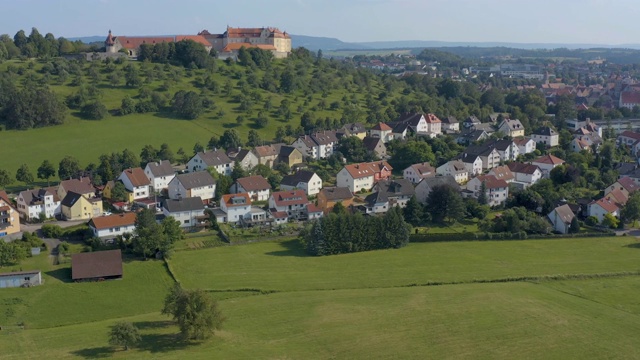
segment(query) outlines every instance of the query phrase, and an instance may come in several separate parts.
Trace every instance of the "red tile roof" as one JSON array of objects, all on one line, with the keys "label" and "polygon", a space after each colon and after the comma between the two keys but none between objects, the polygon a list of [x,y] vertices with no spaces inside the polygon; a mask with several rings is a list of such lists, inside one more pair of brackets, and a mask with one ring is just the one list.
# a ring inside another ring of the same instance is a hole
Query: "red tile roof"
[{"label": "red tile roof", "polygon": [[271,186],[267,180],[263,177],[259,175],[247,177],[237,179],[236,182],[246,191],[253,191],[266,190],[271,189]]},{"label": "red tile roof", "polygon": [[561,159],[550,154],[546,155],[538,158],[533,161],[533,163],[539,163],[544,164],[559,165],[563,164],[565,161]]},{"label": "red tile roof", "polygon": [[150,184],[150,182],[146,175],[145,176],[144,170],[138,167],[138,168],[127,169],[122,172],[130,181],[134,187],[146,186]]},{"label": "red tile roof", "polygon": [[[223,203],[225,203],[226,207],[229,208],[233,207],[251,205],[251,201],[250,197],[248,193],[239,193],[237,194],[227,194],[222,196],[221,201]],[[234,202],[234,199],[238,199],[239,198],[243,198],[245,202]]]},{"label": "red tile roof", "polygon": [[366,163],[362,163],[346,165],[345,168],[351,176],[351,177],[355,179],[373,176],[377,173],[381,171],[385,168],[391,171],[392,167],[385,161],[380,161],[378,162]]},{"label": "red tile roof", "polygon": [[603,209],[609,213],[612,213],[618,210],[619,210],[619,208],[611,198],[602,198],[598,200],[591,203],[590,205],[592,205],[596,204],[603,208]]},{"label": "red tile roof", "polygon": [[383,131],[392,131],[392,130],[391,126],[390,128],[387,124],[380,122],[372,128],[372,130]]},{"label": "red tile roof", "polygon": [[102,229],[107,229],[115,227],[123,226],[127,226],[135,224],[136,218],[136,213],[124,213],[122,214],[115,214],[107,216],[93,218],[89,221],[89,225],[99,230]]},{"label": "red tile roof", "polygon": [[518,173],[530,174],[534,174],[537,169],[539,172],[539,168],[537,165],[527,164],[513,162],[508,164],[508,166],[511,171],[511,172]]},{"label": "red tile roof", "polygon": [[489,189],[504,188],[508,188],[508,184],[505,180],[499,179],[492,175],[481,175],[476,178],[481,182],[484,182],[486,188]]},{"label": "red tile roof", "polygon": [[620,178],[617,182],[629,193],[631,193],[640,189],[640,186],[636,184],[634,180],[627,176]]},{"label": "red tile roof", "polygon": [[296,190],[275,192],[272,195],[277,206],[280,207],[292,205],[300,205],[307,204],[308,200],[307,196],[303,190]]},{"label": "red tile roof", "polygon": [[324,212],[319,207],[312,203],[309,203],[307,206],[307,212],[310,213],[319,213]]},{"label": "red tile roof", "polygon": [[195,42],[203,45],[206,47],[210,47],[212,46],[210,42],[206,40],[207,39],[203,36],[199,35],[177,35],[175,39],[176,42],[186,40],[191,40]]},{"label": "red tile roof", "polygon": [[440,123],[442,122],[435,114],[429,113],[425,115],[426,122],[429,123]]},{"label": "red tile roof", "polygon": [[625,130],[624,132],[618,135],[618,137],[627,137],[636,140],[640,140],[640,133],[628,130]]},{"label": "red tile roof", "polygon": [[621,98],[621,103],[624,104],[639,104],[640,106],[640,92],[634,91],[625,91],[620,94]]},{"label": "red tile roof", "polygon": [[138,49],[143,44],[154,45],[158,43],[170,43],[174,42],[174,37],[135,37],[119,36],[114,39],[118,40],[123,47],[127,49]]}]

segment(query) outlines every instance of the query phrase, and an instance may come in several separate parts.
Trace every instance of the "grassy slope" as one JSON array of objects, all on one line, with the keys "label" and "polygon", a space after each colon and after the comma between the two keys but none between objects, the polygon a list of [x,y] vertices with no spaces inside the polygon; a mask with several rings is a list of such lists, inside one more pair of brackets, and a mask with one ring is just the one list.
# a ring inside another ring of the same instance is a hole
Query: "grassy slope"
[{"label": "grassy slope", "polygon": [[[189,154],[195,143],[200,141],[204,146],[212,135],[220,136],[228,129],[235,128],[246,141],[249,129],[256,129],[264,140],[272,140],[277,128],[289,124],[294,128],[300,125],[300,114],[295,110],[302,105],[306,111],[323,99],[321,94],[315,94],[308,106],[304,107],[305,96],[299,91],[292,94],[271,93],[258,88],[251,89],[262,96],[262,100],[254,103],[252,117],[237,110],[238,105],[228,96],[206,92],[206,96],[215,103],[217,109],[207,111],[195,120],[180,120],[167,113],[132,114],[122,117],[110,116],[100,121],[83,121],[75,110],[69,111],[65,125],[22,131],[11,130],[0,132],[0,142],[7,151],[0,159],[0,169],[5,169],[13,175],[21,163],[26,163],[34,173],[43,160],[48,159],[56,165],[66,155],[76,156],[84,166],[91,162],[97,162],[101,154],[121,151],[128,148],[138,154],[144,145],[151,144],[158,148],[163,143],[167,142],[175,153],[181,146]],[[102,92],[101,100],[109,110],[117,110],[125,96],[137,97],[138,89],[131,89],[123,86],[113,87],[107,82],[108,74],[102,73],[98,86]],[[233,95],[240,93],[237,79],[230,74],[237,72],[244,73],[245,69],[238,65],[228,66],[219,61],[219,70],[213,76],[221,89],[228,80],[234,85]],[[204,70],[195,70],[190,73],[175,67],[184,73],[179,82],[172,86],[168,92],[170,96],[179,90],[193,90],[199,93],[203,90],[194,84],[205,74]],[[347,90],[343,88],[334,90],[324,99],[327,104],[355,94],[359,100],[363,100],[366,88],[355,88]],[[254,120],[267,98],[272,98],[273,109],[268,112],[269,124],[261,130],[255,126]],[[293,118],[288,122],[276,117],[276,109],[285,98],[289,100]],[[70,86],[71,77],[64,86],[51,85],[52,89],[62,98],[77,91],[77,87]],[[328,109],[315,111],[318,118],[340,119],[342,110],[334,111]],[[5,71],[7,66],[26,67],[25,62],[10,61],[0,64],[0,71]],[[164,80],[157,80],[142,86],[152,91],[158,91]],[[242,114],[247,120],[239,126],[235,119]],[[217,115],[219,109],[226,113],[221,119]],[[260,70],[256,70],[259,80],[264,73]],[[373,83],[372,89],[380,89],[380,85]],[[43,65],[35,64],[35,71]],[[85,83],[90,84],[89,78],[85,77]],[[55,82],[57,77],[53,76],[51,81]],[[284,66],[278,62],[274,66]]]},{"label": "grassy slope", "polygon": [[[628,313],[607,305],[567,294],[545,286],[523,283],[504,284],[477,284],[431,287],[300,292],[249,297],[224,301],[220,304],[229,319],[223,331],[210,341],[187,346],[174,338],[175,328],[165,323],[166,319],[156,313],[128,318],[142,329],[143,341],[139,348],[128,352],[116,351],[106,346],[106,330],[113,321],[67,326],[53,330],[32,330],[0,334],[1,359],[76,358],[94,358],[103,357],[126,358],[209,359],[214,358],[235,359],[258,358],[270,359],[383,358],[466,358],[470,359],[523,358],[539,359],[558,358],[634,358],[640,356],[635,335],[640,329],[639,313]],[[626,299],[631,298],[640,281],[627,278],[619,281],[625,284]],[[589,285],[600,286],[605,281],[590,281]],[[571,281],[566,286],[581,285],[583,281]]]},{"label": "grassy slope", "polygon": [[477,242],[412,244],[400,250],[388,250],[324,257],[308,257],[296,242],[273,242],[178,253],[170,260],[176,277],[186,286],[213,289],[229,289],[252,288],[267,290],[297,290],[387,287],[426,283],[432,281],[445,282],[527,276],[635,271],[640,270],[638,249],[626,246],[637,242],[631,237],[614,238]]}]

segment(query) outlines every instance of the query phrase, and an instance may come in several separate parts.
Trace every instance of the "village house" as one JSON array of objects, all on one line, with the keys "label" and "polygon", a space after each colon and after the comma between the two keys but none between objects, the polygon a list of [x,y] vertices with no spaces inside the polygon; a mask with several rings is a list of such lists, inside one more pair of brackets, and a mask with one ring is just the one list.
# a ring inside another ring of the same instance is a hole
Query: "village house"
[{"label": "village house", "polygon": [[367,136],[363,140],[363,144],[366,149],[373,154],[378,158],[382,159],[387,157],[387,151],[386,146],[383,141],[383,140],[379,138],[375,138]]},{"label": "village house", "polygon": [[515,180],[515,176],[507,165],[503,165],[494,168],[489,171],[487,175],[492,175],[496,177],[498,179],[503,180],[509,184],[511,183]]},{"label": "village house", "polygon": [[531,162],[531,164],[538,166],[542,172],[543,178],[549,178],[551,170],[552,170],[556,167],[561,165],[565,163],[565,161],[550,154],[539,157]]},{"label": "village house", "polygon": [[[472,145],[467,148],[463,152],[459,157],[459,159],[466,163],[475,164],[475,158],[478,157],[482,162],[482,170],[488,170],[500,164],[501,158],[500,154],[494,146],[488,145],[482,145]],[[469,170],[475,174],[475,165],[474,168]]]},{"label": "village house", "polygon": [[27,190],[20,192],[16,200],[18,211],[25,220],[29,221],[39,219],[42,213],[45,218],[53,218],[61,213],[61,201],[53,188],[44,188],[40,189]]},{"label": "village house", "polygon": [[471,115],[463,121],[463,127],[468,129],[476,126],[481,124],[481,121],[475,116]]},{"label": "village house", "polygon": [[604,189],[604,194],[607,195],[617,189],[622,192],[628,197],[634,192],[640,189],[640,185],[636,184],[629,176],[620,178],[614,183],[608,187]]},{"label": "village house", "polygon": [[239,164],[241,168],[247,171],[252,169],[259,164],[258,159],[253,152],[248,149],[243,149],[239,148],[234,150],[227,150],[226,154],[232,162]]},{"label": "village house", "polygon": [[151,191],[158,193],[167,188],[169,183],[176,175],[174,170],[171,164],[168,160],[164,160],[159,162],[152,162],[148,163],[145,167],[144,172],[150,183]]},{"label": "village house", "polygon": [[279,154],[277,158],[277,163],[283,163],[290,167],[292,167],[298,164],[302,164],[304,161],[304,157],[302,153],[296,148],[291,146],[281,146],[280,149]]},{"label": "village house", "polygon": [[76,193],[72,191],[68,191],[67,194],[60,204],[61,212],[63,218],[70,221],[81,220],[87,220],[101,215],[103,211],[103,204],[101,198],[88,198],[84,195]]},{"label": "village house", "polygon": [[442,122],[435,114],[429,113],[425,115],[425,119],[427,124],[427,135],[432,138],[442,134]]},{"label": "village house", "polygon": [[209,168],[214,168],[219,174],[229,176],[231,175],[233,168],[233,161],[228,157],[224,151],[220,150],[214,150],[216,151],[204,152],[199,152],[188,161],[186,169],[190,172],[206,171]]},{"label": "village house", "polygon": [[471,154],[463,153],[456,159],[453,161],[458,161],[464,164],[466,169],[468,173],[468,177],[471,177],[475,175],[481,174],[483,171],[483,162],[481,157],[477,155]]},{"label": "village house", "polygon": [[395,180],[384,180],[377,183],[373,188],[374,192],[384,193],[389,203],[389,207],[393,207],[396,206],[404,208],[409,200],[415,195],[415,189],[413,184],[411,181],[404,179],[397,179]]},{"label": "village house", "polygon": [[366,129],[364,125],[360,123],[349,123],[351,124],[346,124],[342,127],[336,132],[337,138],[340,139],[343,137],[355,136],[362,140],[366,137],[367,133]]},{"label": "village house", "polygon": [[64,199],[68,191],[72,191],[78,194],[84,195],[87,198],[92,198],[96,196],[96,190],[91,181],[90,177],[82,177],[78,179],[69,179],[61,181],[61,182],[56,191],[59,199]]},{"label": "village house", "polygon": [[[8,197],[6,192],[2,190],[0,193],[0,237],[9,236],[20,232],[20,215],[18,211],[12,204],[12,203]],[[0,241],[4,241],[1,238]]]},{"label": "village house", "polygon": [[552,224],[555,231],[564,234],[568,234],[571,226],[571,223],[575,217],[575,215],[567,203],[554,209],[547,215]]},{"label": "village house", "polygon": [[375,138],[382,139],[383,143],[388,143],[394,139],[393,130],[390,126],[384,123],[380,122],[370,129],[369,133],[370,137]]},{"label": "village house", "polygon": [[507,165],[515,177],[514,183],[519,185],[523,188],[526,188],[534,184],[542,178],[542,172],[539,167],[535,165],[512,162]]},{"label": "village house", "polygon": [[271,213],[278,212],[286,212],[289,219],[301,220],[305,220],[308,216],[307,212],[308,198],[303,190],[293,190],[289,191],[281,191],[272,193],[269,199],[269,209],[271,209]]},{"label": "village house", "polygon": [[42,279],[41,271],[37,270],[33,270],[29,271],[23,271],[0,273],[0,289],[7,288],[29,287],[34,286],[42,285],[43,282]]},{"label": "village house", "polygon": [[537,143],[542,144],[547,148],[558,146],[559,142],[559,136],[557,132],[552,128],[548,126],[544,126],[535,130],[532,134],[532,140]]},{"label": "village house", "polygon": [[516,160],[519,155],[519,149],[513,140],[490,140],[483,144],[482,146],[495,148],[498,152],[500,156],[500,161],[506,162]]},{"label": "village house", "polygon": [[317,196],[318,207],[326,214],[330,213],[335,205],[339,202],[346,208],[353,204],[354,197],[352,193],[348,187],[326,187],[321,189]]},{"label": "village house", "polygon": [[306,170],[299,170],[293,174],[287,175],[283,177],[280,183],[280,190],[291,190],[300,189],[304,191],[307,196],[311,196],[315,195],[319,193],[322,186],[322,179],[314,172]]},{"label": "village house", "polygon": [[275,58],[286,58],[290,53],[292,49],[292,40],[290,35],[286,32],[273,27],[251,28],[235,28],[227,26],[226,32],[219,34],[213,34],[206,30],[202,30],[198,35],[204,37],[216,51],[219,59],[225,59],[230,58],[237,59],[239,51],[243,46],[245,49],[256,48],[271,52]]},{"label": "village house", "polygon": [[432,177],[436,176],[436,169],[427,162],[422,163],[414,164],[403,170],[403,178],[410,181],[414,184],[418,184],[421,180],[428,177]]},{"label": "village house", "polygon": [[258,146],[253,149],[254,154],[258,159],[259,164],[265,165],[269,167],[269,168],[273,168],[280,154],[280,149],[285,144],[273,144],[271,145]]},{"label": "village house", "polygon": [[[462,184],[467,182],[469,178],[469,171],[468,171],[465,163],[459,160],[451,160],[436,169],[436,174],[443,176],[452,176],[458,184]],[[480,172],[481,170],[481,164],[480,166]]]},{"label": "village house", "polygon": [[127,191],[133,194],[133,199],[135,200],[148,198],[150,194],[149,188],[150,182],[145,173],[141,168],[132,168],[124,170],[118,178],[124,185]]},{"label": "village house", "polygon": [[165,217],[170,217],[179,222],[181,228],[190,228],[199,226],[205,223],[205,219],[206,217],[204,213],[205,210],[202,199],[198,197],[189,197],[191,198],[173,199],[165,199],[162,203],[162,212]]},{"label": "village house", "polygon": [[104,240],[111,239],[115,239],[117,236],[127,234],[133,234],[135,229],[136,215],[135,213],[129,212],[130,213],[115,214],[107,216],[95,217],[91,219],[88,223],[89,228],[94,236]]},{"label": "village house", "polygon": [[239,193],[237,194],[231,194],[223,195],[220,200],[220,206],[221,210],[227,214],[227,222],[231,223],[235,223],[239,222],[243,219],[251,214],[252,204],[249,194],[245,193]]},{"label": "village house", "polygon": [[321,208],[310,202],[307,206],[307,219],[309,220],[313,220],[318,219],[324,216],[324,214]]},{"label": "village house", "polygon": [[446,176],[439,176],[431,178],[426,178],[421,181],[415,188],[415,194],[417,201],[422,204],[426,204],[427,199],[432,190],[437,186],[444,185],[449,186],[459,192],[461,187],[459,185],[452,176],[444,175]]},{"label": "village house", "polygon": [[573,152],[579,152],[583,151],[592,152],[592,149],[590,145],[587,141],[579,139],[580,138],[573,138],[570,144],[570,147]]},{"label": "village house", "polygon": [[334,131],[322,131],[313,133],[310,135],[302,135],[291,145],[299,150],[305,157],[309,157],[315,160],[324,159],[334,154],[335,147],[337,146],[338,140]]},{"label": "village house", "polygon": [[482,175],[470,180],[466,185],[466,189],[471,192],[473,197],[477,199],[479,196],[482,188],[482,184],[484,184],[487,203],[490,206],[498,206],[504,204],[508,198],[509,190],[509,186],[506,181],[499,179],[492,175]]},{"label": "village house", "polygon": [[[428,134],[430,130],[430,126],[424,114],[418,113],[407,113],[400,115],[400,117],[393,121],[388,123],[389,127],[394,128],[394,133],[396,133],[395,128],[399,125],[405,125],[403,129],[410,127],[412,132],[419,134]],[[438,129],[440,129],[440,120],[435,117],[438,122]],[[404,133],[404,137],[408,134]]]},{"label": "village house", "polygon": [[617,217],[619,216],[622,205],[616,203],[615,199],[610,196],[606,196],[602,198],[594,201],[589,204],[587,212],[588,216],[593,216],[597,218],[598,222],[602,222],[606,214],[610,214],[613,216]]},{"label": "village house", "polygon": [[442,123],[441,128],[443,133],[452,134],[452,133],[456,133],[460,131],[460,125],[458,120],[453,116],[448,116],[441,119]]},{"label": "village house", "polygon": [[640,106],[640,92],[635,91],[624,91],[620,93],[620,95],[618,107],[622,108],[626,108],[632,111],[635,106]]},{"label": "village house", "polygon": [[392,167],[385,161],[376,161],[378,162],[362,163],[347,165],[337,174],[337,178],[336,185],[342,187],[347,187],[354,193],[364,190],[365,191],[370,191],[376,182],[381,180],[390,178],[391,176]]},{"label": "village house", "polygon": [[512,138],[520,137],[525,135],[525,131],[524,127],[518,119],[505,119],[498,125],[498,131]]},{"label": "village house", "polygon": [[[573,136],[574,140],[580,140],[576,144],[576,149],[579,147],[586,149],[587,147],[591,148],[595,147],[597,149],[603,142],[602,137],[595,131],[591,131],[586,127],[582,127],[577,130],[573,132]],[[637,142],[631,146],[632,152],[634,155],[637,151],[636,146]]]},{"label": "village house", "polygon": [[230,189],[230,193],[236,194],[241,193],[247,193],[253,201],[267,201],[269,197],[271,189],[271,186],[267,180],[263,177],[259,175],[254,175],[256,176],[251,176],[237,179],[232,185]]},{"label": "village house", "polygon": [[536,149],[536,143],[530,138],[521,137],[513,139],[513,142],[517,145],[519,154],[524,155],[531,153],[533,153]]},{"label": "village house", "polygon": [[115,54],[124,50],[129,57],[136,58],[139,54],[141,46],[145,44],[152,46],[156,44],[171,43],[187,40],[191,40],[204,46],[206,51],[209,52],[213,46],[204,36],[198,35],[187,35],[146,37],[114,36],[113,35],[110,29],[108,35],[104,43],[106,53]]},{"label": "village house", "polygon": [[467,129],[462,132],[456,139],[456,143],[463,145],[469,145],[489,139],[490,135],[484,130],[478,130],[471,128],[473,129]]},{"label": "village house", "polygon": [[358,206],[358,209],[366,214],[380,214],[385,213],[389,210],[390,206],[389,200],[385,192],[375,192],[368,195],[364,200],[364,204]]},{"label": "village house", "polygon": [[168,194],[170,199],[177,199],[195,197],[201,198],[204,204],[212,203],[215,197],[216,182],[209,172],[205,171],[200,171],[184,174],[179,174],[169,183]]}]

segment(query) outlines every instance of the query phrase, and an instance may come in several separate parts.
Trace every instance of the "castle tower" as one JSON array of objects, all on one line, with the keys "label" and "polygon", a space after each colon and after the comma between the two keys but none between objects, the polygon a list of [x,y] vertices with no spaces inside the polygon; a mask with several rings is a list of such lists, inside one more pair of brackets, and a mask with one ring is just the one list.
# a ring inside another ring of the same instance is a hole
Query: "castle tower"
[{"label": "castle tower", "polygon": [[116,52],[115,45],[115,41],[112,35],[112,33],[110,29],[106,40],[105,41],[106,52],[109,53],[114,53]]}]

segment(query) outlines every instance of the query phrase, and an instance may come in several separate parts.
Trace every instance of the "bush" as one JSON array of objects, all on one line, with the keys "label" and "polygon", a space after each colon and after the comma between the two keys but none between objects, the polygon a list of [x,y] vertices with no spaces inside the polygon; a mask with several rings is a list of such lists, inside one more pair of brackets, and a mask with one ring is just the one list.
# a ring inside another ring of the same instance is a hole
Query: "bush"
[{"label": "bush", "polygon": [[595,226],[599,224],[597,217],[593,216],[589,216],[585,221],[586,225],[591,226]]},{"label": "bush", "polygon": [[63,230],[60,226],[51,224],[46,224],[41,227],[42,235],[46,238],[59,238],[63,235]]},{"label": "bush", "polygon": [[102,120],[106,116],[108,112],[106,106],[98,101],[94,101],[82,107],[80,112],[81,116],[85,119],[92,120]]}]

